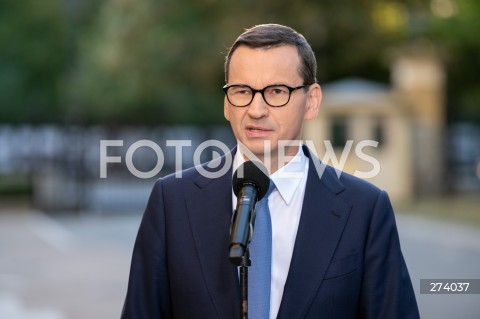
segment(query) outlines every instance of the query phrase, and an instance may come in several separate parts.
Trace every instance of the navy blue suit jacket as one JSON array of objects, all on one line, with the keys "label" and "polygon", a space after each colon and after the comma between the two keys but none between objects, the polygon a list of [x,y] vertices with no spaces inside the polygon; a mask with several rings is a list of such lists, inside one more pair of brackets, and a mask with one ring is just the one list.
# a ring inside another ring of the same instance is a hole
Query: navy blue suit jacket
[{"label": "navy blue suit jacket", "polygon": [[[386,193],[366,182],[345,173],[338,178],[333,168],[325,165],[322,175],[316,170],[324,165],[304,148],[310,162],[303,207],[291,263],[277,319],[376,318],[395,319],[420,318],[412,286],[400,247],[393,211]],[[240,317],[240,292],[237,268],[229,260],[229,231],[232,213],[231,166],[229,171],[218,178],[206,178],[194,168],[184,171],[181,178],[171,175],[161,179],[154,185],[135,243],[127,294],[122,315],[122,319],[159,318],[190,319],[194,318],[219,319],[236,319]],[[225,158],[221,158],[215,165],[205,166],[222,168]]]}]

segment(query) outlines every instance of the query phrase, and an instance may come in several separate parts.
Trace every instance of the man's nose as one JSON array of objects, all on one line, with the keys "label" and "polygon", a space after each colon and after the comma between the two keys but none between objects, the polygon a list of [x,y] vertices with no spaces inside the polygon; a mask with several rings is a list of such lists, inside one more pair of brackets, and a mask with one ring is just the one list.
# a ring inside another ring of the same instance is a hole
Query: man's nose
[{"label": "man's nose", "polygon": [[259,118],[264,116],[268,114],[268,110],[269,106],[268,105],[265,101],[261,93],[262,92],[255,92],[252,101],[248,107],[248,112],[251,117],[255,118]]}]

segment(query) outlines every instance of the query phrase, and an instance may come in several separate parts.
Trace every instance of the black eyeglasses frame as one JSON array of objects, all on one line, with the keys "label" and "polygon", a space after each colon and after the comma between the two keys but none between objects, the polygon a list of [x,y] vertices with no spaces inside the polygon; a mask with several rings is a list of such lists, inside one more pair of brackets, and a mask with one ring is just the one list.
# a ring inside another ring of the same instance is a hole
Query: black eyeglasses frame
[{"label": "black eyeglasses frame", "polygon": [[[236,107],[244,107],[249,106],[252,102],[256,94],[256,93],[260,93],[262,97],[266,104],[272,107],[280,107],[284,106],[289,103],[291,96],[292,92],[293,92],[299,89],[308,87],[312,84],[306,84],[294,87],[291,87],[287,85],[283,84],[276,84],[267,86],[262,89],[258,90],[253,88],[248,85],[240,84],[229,85],[227,84],[222,88],[230,104]],[[287,102],[281,105],[272,105],[266,101],[264,94],[265,90],[272,87],[277,87],[280,86],[287,88],[289,92],[289,96]],[[241,87],[250,89],[252,92],[252,97],[249,103],[246,104],[241,106],[233,104],[230,100],[228,94],[228,90],[232,87]]]}]

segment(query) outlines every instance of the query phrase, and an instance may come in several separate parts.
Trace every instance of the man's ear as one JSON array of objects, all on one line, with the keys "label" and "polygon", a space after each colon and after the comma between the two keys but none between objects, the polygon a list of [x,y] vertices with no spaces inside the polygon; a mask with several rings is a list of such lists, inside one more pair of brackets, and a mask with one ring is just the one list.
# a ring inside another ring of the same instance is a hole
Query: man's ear
[{"label": "man's ear", "polygon": [[320,85],[317,83],[310,85],[308,92],[307,93],[307,103],[305,111],[304,120],[308,120],[312,119],[316,117],[318,113],[322,98],[322,93]]}]

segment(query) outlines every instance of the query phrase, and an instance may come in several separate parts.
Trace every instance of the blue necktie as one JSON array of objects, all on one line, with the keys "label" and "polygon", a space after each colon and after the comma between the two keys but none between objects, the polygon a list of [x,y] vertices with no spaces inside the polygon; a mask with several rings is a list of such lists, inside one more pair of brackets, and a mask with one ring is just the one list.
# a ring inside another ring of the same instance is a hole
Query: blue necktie
[{"label": "blue necktie", "polygon": [[268,203],[268,197],[275,188],[273,181],[270,181],[270,186],[265,196],[257,204],[255,209],[256,213],[256,217],[252,239],[249,249],[251,260],[251,265],[248,277],[248,311],[250,319],[269,319],[270,305],[271,269],[272,241],[272,231],[271,218]]}]

